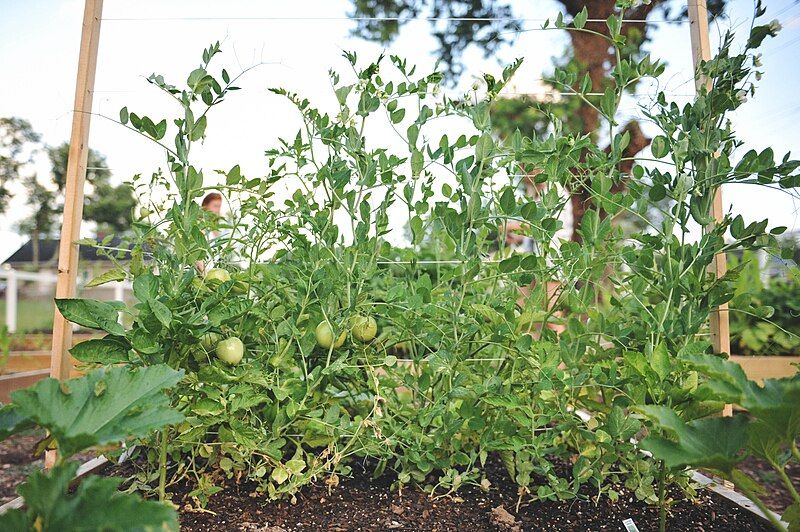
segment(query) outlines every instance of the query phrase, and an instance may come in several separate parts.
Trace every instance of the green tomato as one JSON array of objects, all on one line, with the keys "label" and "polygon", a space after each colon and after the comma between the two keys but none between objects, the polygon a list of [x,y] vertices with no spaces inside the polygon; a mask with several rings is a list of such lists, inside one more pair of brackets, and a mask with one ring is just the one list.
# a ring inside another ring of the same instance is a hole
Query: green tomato
[{"label": "green tomato", "polygon": [[216,356],[225,363],[232,365],[236,365],[242,360],[244,352],[244,346],[241,340],[237,337],[231,337],[217,343],[216,350]]},{"label": "green tomato", "polygon": [[325,349],[330,349],[332,345],[335,348],[341,347],[345,341],[346,337],[346,331],[342,331],[338,338],[337,337],[334,343],[334,332],[332,326],[326,320],[318,324],[315,330],[316,339],[319,346]]},{"label": "green tomato", "polygon": [[201,337],[201,345],[207,352],[211,352],[215,347],[220,340],[222,340],[222,336],[215,332],[208,332]]},{"label": "green tomato", "polygon": [[352,332],[353,336],[358,340],[365,343],[374,339],[377,333],[377,324],[374,318],[370,316],[357,316],[353,319]]},{"label": "green tomato", "polygon": [[212,284],[218,285],[231,279],[229,272],[221,268],[212,268],[207,272],[205,277],[206,281]]}]

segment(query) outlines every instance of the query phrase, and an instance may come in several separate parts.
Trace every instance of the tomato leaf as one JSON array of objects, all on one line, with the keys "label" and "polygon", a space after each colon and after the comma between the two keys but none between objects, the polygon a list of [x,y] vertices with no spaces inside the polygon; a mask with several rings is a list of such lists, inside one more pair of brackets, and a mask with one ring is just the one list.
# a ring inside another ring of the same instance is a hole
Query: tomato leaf
[{"label": "tomato leaf", "polygon": [[67,320],[82,326],[95,329],[99,329],[118,336],[125,336],[125,330],[118,321],[118,313],[120,309],[120,305],[91,299],[56,299],[55,302],[59,311]]}]

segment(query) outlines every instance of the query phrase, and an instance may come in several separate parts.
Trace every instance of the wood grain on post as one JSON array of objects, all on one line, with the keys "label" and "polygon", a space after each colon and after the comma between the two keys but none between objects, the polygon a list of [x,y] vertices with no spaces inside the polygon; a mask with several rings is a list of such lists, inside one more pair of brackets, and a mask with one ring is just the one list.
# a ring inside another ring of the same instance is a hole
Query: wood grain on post
[{"label": "wood grain on post", "polygon": [[[103,0],[86,0],[84,10],[76,84],[75,100],[72,118],[72,125],[67,165],[63,217],[59,246],[56,291],[56,298],[70,298],[75,297],[78,261],[78,246],[75,242],[79,239],[83,213],[84,193],[90,124],[98,50]],[[56,308],[54,313],[53,336],[51,355],[50,375],[55,378],[66,379],[70,377],[71,363],[68,352],[72,339],[72,327]],[[51,466],[56,458],[52,451],[47,453],[46,466]]]},{"label": "wood grain on post", "polygon": [[[701,74],[699,70],[701,62],[711,60],[711,54],[708,23],[708,14],[706,0],[688,0],[687,4],[692,48],[693,62],[695,70],[695,85],[698,93],[702,87],[711,90],[711,80],[706,76]],[[712,347],[716,353],[725,353],[730,354],[729,305],[725,303],[712,310],[709,316]],[[723,219],[722,188],[717,188],[714,194],[711,213],[715,221],[703,230],[710,231],[716,223]],[[718,253],[713,259],[710,269],[717,278],[724,276],[727,270],[727,262],[725,253]],[[725,405],[723,415],[728,416],[732,415],[732,405]]]}]

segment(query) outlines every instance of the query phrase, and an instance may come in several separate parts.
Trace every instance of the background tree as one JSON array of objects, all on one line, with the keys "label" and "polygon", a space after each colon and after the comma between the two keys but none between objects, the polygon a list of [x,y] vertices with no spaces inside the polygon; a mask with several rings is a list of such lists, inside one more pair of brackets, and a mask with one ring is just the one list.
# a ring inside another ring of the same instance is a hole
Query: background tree
[{"label": "background tree", "polygon": [[[107,164],[105,156],[91,148],[88,155],[86,180],[93,188],[92,193],[86,195],[84,205],[84,220],[97,222],[97,235],[101,236],[111,232],[117,234],[126,232],[130,228],[132,221],[132,212],[136,202],[133,196],[131,187],[127,184],[112,185],[110,181],[112,174]],[[69,144],[65,142],[58,146],[48,148],[48,154],[52,167],[52,178],[62,196],[66,182],[66,172],[69,149]]]},{"label": "background tree", "polygon": [[[431,20],[432,32],[439,45],[435,53],[440,60],[445,75],[454,83],[463,70],[462,59],[464,52],[470,45],[482,49],[486,56],[492,55],[504,45],[512,42],[523,25],[510,5],[500,0],[353,0],[353,17],[360,17],[352,34],[370,40],[387,44],[395,38],[406,21],[422,16],[444,20]],[[587,75],[591,83],[591,92],[603,92],[610,83],[610,75],[619,58],[637,60],[645,53],[643,46],[650,37],[647,17],[658,11],[664,18],[679,20],[687,16],[685,3],[654,0],[648,3],[641,3],[625,10],[624,19],[644,22],[622,24],[621,33],[627,42],[619,57],[603,36],[610,33],[604,22],[587,22],[585,29],[595,33],[569,30],[570,46],[556,63],[575,72],[578,85]],[[523,134],[541,133],[547,129],[550,120],[543,108],[557,118],[569,132],[589,134],[598,142],[601,119],[596,109],[577,98],[567,98],[561,101],[535,102],[529,99],[497,99],[493,111],[493,123],[501,137],[519,128]],[[620,11],[616,0],[558,0],[566,15],[574,17],[586,7],[589,20],[604,20]],[[578,230],[589,199],[589,191],[579,182],[571,188],[573,220],[573,240],[578,238]],[[625,157],[631,157],[649,145],[649,140],[634,120],[623,126],[631,133],[631,141],[625,152]],[[709,15],[716,16],[722,12],[726,0],[708,0]],[[574,87],[563,87],[551,80],[551,88],[557,91],[567,91]],[[630,171],[633,162],[629,162],[623,172]],[[377,18],[403,19],[385,21]]]},{"label": "background tree", "polygon": [[32,210],[32,214],[18,223],[18,231],[22,234],[30,235],[32,250],[32,261],[34,269],[38,269],[40,257],[40,239],[51,237],[55,231],[60,210],[55,191],[45,186],[39,182],[36,174],[24,178],[24,188],[26,195],[26,203]]},{"label": "background tree", "polygon": [[23,119],[15,117],[0,118],[0,214],[5,212],[12,194],[9,187],[11,183],[20,179],[20,171],[23,166],[31,162],[40,142],[40,136],[33,129],[30,123]]},{"label": "background tree", "polygon": [[[34,267],[38,267],[40,239],[55,237],[60,227],[60,217],[63,210],[63,202],[69,146],[67,142],[45,148],[51,167],[49,179],[43,182],[36,174],[20,175],[22,167],[32,161],[35,155],[41,148],[39,134],[35,132],[29,122],[18,118],[0,118],[0,214],[4,211],[12,194],[8,186],[12,182],[20,182],[31,214],[17,224],[17,229],[21,234],[30,235]],[[112,185],[111,179],[112,174],[106,162],[105,156],[90,148],[87,163],[87,181],[93,190],[85,196],[84,219],[97,223],[97,236],[103,236],[109,233],[121,234],[129,230],[132,222],[132,212],[136,203],[129,184]]]}]

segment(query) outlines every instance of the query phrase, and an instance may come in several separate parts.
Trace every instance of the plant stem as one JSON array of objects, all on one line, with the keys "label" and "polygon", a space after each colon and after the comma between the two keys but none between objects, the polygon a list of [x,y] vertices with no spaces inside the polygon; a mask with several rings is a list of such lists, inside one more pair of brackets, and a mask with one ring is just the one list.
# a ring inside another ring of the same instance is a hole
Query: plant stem
[{"label": "plant stem", "polygon": [[787,488],[792,497],[796,504],[800,505],[800,497],[791,480],[785,472],[785,468],[774,462],[770,461],[770,464],[776,471]]},{"label": "plant stem", "polygon": [[776,530],[784,531],[788,530],[782,525],[773,512],[771,512],[756,494],[748,489],[745,485],[741,484],[736,485],[737,490],[738,489],[761,510]]},{"label": "plant stem", "polygon": [[165,501],[166,477],[167,448],[168,440],[168,429],[165,429],[160,432],[159,466],[159,476],[158,495],[159,501]]},{"label": "plant stem", "polygon": [[666,532],[666,507],[665,503],[666,493],[666,467],[665,462],[661,459],[659,470],[659,479],[658,483],[659,493],[659,532]]}]

